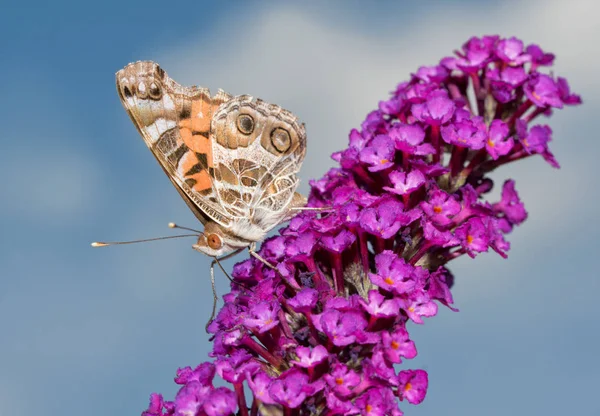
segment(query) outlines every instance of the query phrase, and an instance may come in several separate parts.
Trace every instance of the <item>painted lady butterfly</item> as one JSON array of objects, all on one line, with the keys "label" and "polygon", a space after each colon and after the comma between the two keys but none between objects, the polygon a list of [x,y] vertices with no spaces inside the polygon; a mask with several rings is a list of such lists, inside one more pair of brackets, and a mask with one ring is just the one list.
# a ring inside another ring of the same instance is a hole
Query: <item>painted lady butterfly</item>
[{"label": "painted lady butterfly", "polygon": [[186,88],[174,81],[155,62],[145,61],[130,64],[116,74],[117,89],[123,104],[147,145],[188,206],[205,227],[193,248],[210,256],[217,257],[248,247],[252,250],[255,243],[262,240],[271,229],[293,216],[296,209],[306,205],[305,197],[295,192],[299,181],[296,175],[300,168],[306,152],[306,135],[304,127],[290,111],[247,95],[232,96],[220,89],[212,98],[208,89],[195,86]]},{"label": "painted lady butterfly", "polygon": [[[233,96],[221,90],[211,97],[209,90],[198,86],[186,87],[175,82],[155,62],[141,61],[128,65],[116,74],[117,88],[121,101],[144,140],[183,199],[205,228],[192,248],[214,258],[211,268],[214,298],[214,264],[248,247],[251,254],[269,266],[255,251],[256,242],[262,241],[271,229],[294,216],[306,203],[306,198],[295,191],[299,181],[296,175],[300,169],[306,152],[306,135],[304,127],[290,111],[247,95]],[[111,243],[93,243],[93,246],[105,246]]]}]

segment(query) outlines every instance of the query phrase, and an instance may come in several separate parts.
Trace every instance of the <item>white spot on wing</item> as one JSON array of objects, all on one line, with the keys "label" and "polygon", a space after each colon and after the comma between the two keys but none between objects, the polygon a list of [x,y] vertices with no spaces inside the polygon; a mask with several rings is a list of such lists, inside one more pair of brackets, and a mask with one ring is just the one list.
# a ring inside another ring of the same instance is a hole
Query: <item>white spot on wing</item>
[{"label": "white spot on wing", "polygon": [[172,99],[169,95],[163,95],[163,99],[162,100],[164,108],[164,109],[169,110],[175,110],[175,105]]},{"label": "white spot on wing", "polygon": [[160,136],[166,131],[176,126],[176,122],[173,120],[167,120],[163,118],[160,118],[155,120],[152,124],[148,126],[146,130],[151,138],[153,143],[157,141]]}]

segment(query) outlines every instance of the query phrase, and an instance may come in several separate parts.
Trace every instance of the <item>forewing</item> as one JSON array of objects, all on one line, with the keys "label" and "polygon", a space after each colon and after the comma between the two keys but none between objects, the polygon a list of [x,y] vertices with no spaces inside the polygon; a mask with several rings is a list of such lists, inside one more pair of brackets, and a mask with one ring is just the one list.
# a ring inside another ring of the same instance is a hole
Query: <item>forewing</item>
[{"label": "forewing", "polygon": [[229,217],[220,205],[214,187],[214,174],[213,147],[210,141],[211,120],[218,107],[232,97],[221,91],[212,98],[208,89],[197,87],[184,87],[173,81],[155,62],[145,61],[130,64],[116,74],[117,89],[122,102],[147,145],[194,214],[204,224],[209,218],[226,227],[231,223]]}]

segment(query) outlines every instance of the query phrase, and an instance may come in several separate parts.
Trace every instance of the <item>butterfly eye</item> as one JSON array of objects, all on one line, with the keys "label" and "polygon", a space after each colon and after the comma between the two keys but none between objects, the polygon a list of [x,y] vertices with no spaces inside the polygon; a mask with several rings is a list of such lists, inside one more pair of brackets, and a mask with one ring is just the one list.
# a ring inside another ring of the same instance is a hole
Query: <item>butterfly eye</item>
[{"label": "butterfly eye", "polygon": [[242,133],[248,135],[252,133],[254,129],[254,119],[249,115],[246,114],[242,114],[238,116],[237,121],[236,120],[238,130]]},{"label": "butterfly eye", "polygon": [[148,97],[148,95],[145,83],[143,82],[139,82],[136,93],[137,97],[141,99],[144,99]]},{"label": "butterfly eye", "polygon": [[149,87],[148,93],[150,98],[156,100],[160,99],[162,94],[161,95],[161,90],[160,86],[156,83],[152,82]]},{"label": "butterfly eye", "polygon": [[282,128],[275,128],[271,133],[271,142],[274,147],[280,152],[286,152],[290,148],[291,144],[291,139],[288,131],[287,131]]},{"label": "butterfly eye", "polygon": [[218,235],[213,233],[213,234],[208,235],[207,239],[207,243],[210,248],[214,250],[218,250],[218,249],[222,248],[223,244],[221,239]]}]

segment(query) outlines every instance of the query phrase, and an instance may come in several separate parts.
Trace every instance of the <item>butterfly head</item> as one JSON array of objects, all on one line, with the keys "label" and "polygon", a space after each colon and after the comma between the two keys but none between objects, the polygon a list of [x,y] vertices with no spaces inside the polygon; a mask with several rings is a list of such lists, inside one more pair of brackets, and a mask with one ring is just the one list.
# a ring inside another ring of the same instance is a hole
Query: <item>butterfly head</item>
[{"label": "butterfly head", "polygon": [[199,235],[197,242],[192,247],[196,250],[212,257],[219,257],[225,255],[241,248],[248,246],[247,242],[239,240],[225,232],[219,225],[213,222],[206,222],[203,233]]}]

